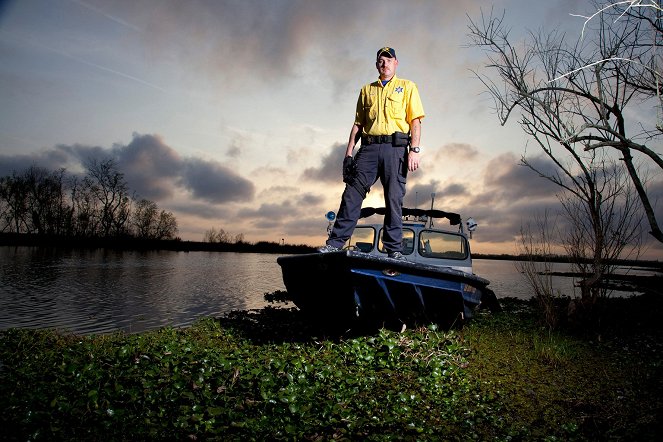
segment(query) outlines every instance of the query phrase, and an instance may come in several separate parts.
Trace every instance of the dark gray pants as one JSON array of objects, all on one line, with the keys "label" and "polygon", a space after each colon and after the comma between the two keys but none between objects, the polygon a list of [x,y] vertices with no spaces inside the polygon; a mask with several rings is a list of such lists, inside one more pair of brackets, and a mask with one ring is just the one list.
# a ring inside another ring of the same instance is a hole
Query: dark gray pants
[{"label": "dark gray pants", "polygon": [[407,147],[395,147],[390,144],[371,144],[362,146],[355,156],[357,167],[357,176],[353,184],[346,184],[334,226],[326,244],[340,248],[350,238],[359,218],[363,201],[371,187],[379,178],[384,190],[386,213],[384,220],[383,244],[388,253],[402,250],[402,203],[406,191],[405,187],[407,172]]}]

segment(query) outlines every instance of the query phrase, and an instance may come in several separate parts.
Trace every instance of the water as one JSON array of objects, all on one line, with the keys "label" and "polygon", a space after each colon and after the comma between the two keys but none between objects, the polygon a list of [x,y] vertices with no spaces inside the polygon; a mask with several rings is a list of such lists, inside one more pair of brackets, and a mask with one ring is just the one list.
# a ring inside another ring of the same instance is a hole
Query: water
[{"label": "water", "polygon": [[[491,281],[490,288],[495,292],[498,297],[513,297],[521,299],[530,299],[533,295],[533,291],[526,281],[524,276],[520,272],[517,267],[518,262],[507,260],[497,260],[473,259],[473,271],[478,275]],[[557,276],[552,278],[554,286],[562,292],[571,295],[577,290],[574,286],[574,282],[573,278]],[[561,272],[570,270],[569,264],[553,263],[551,270]]]},{"label": "water", "polygon": [[228,311],[265,307],[264,293],[285,289],[275,255],[236,253],[151,251],[143,252],[100,250],[61,250],[26,247],[0,247],[0,329],[12,327],[39,328],[56,328],[82,334],[111,332],[117,330],[136,332],[167,325],[180,326],[189,325],[202,316],[217,316]]},{"label": "water", "polygon": [[[35,328],[54,328],[79,334],[106,333],[115,331],[138,332],[168,325],[177,327],[189,325],[201,317],[219,316],[230,311],[261,308],[267,305],[263,294],[285,289],[276,255],[244,253],[152,251],[148,252],[99,250],[65,250],[48,248],[0,246],[0,330],[12,327]],[[528,300],[533,293],[513,261],[476,259],[474,263],[474,272],[491,281],[491,287],[499,297],[510,296]],[[574,290],[572,278],[554,277],[555,286],[569,295]],[[555,270],[568,271],[568,265],[556,264]]]}]

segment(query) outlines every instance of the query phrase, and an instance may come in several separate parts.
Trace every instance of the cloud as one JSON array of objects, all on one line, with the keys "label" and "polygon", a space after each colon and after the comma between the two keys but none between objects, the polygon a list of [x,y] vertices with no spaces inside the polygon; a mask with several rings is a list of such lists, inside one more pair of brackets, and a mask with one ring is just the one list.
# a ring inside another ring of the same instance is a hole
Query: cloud
[{"label": "cloud", "polygon": [[410,185],[406,186],[406,194],[404,198],[404,207],[423,208],[430,208],[431,194],[436,193],[440,183],[437,181],[432,180],[428,183],[418,183],[414,185]]},{"label": "cloud", "polygon": [[160,137],[155,135],[144,135],[134,134],[133,140],[126,146],[115,146],[114,153],[118,160],[119,170],[123,172],[131,188],[135,190],[139,196],[153,200],[160,200],[172,197],[175,190],[175,183],[174,178],[181,174],[184,166],[184,162],[178,153],[172,148],[166,145]]},{"label": "cloud", "polygon": [[69,165],[69,154],[57,148],[45,151],[26,154],[10,155],[0,155],[0,176],[8,176],[14,173],[20,174],[27,169],[32,166],[47,168],[52,170],[56,170]]},{"label": "cloud", "polygon": [[316,206],[323,203],[325,199],[323,196],[309,193],[305,193],[298,196],[296,204],[301,207],[307,208]]},{"label": "cloud", "polygon": [[246,219],[251,219],[263,221],[269,220],[271,223],[275,223],[275,220],[282,220],[296,216],[298,210],[297,207],[290,202],[286,201],[285,202],[275,203],[262,203],[257,209],[247,208],[239,210],[238,217]]},{"label": "cloud", "polygon": [[74,174],[84,170],[84,165],[91,160],[113,159],[117,162],[118,170],[123,173],[130,189],[140,198],[155,200],[161,200],[174,197],[177,191],[186,191],[195,199],[217,204],[231,202],[248,202],[254,198],[255,186],[252,182],[216,161],[197,158],[183,158],[157,135],[148,135],[134,134],[131,142],[126,145],[116,144],[111,148],[105,148],[80,144],[56,146],[38,153],[23,155],[0,155],[0,175],[8,175],[15,171],[20,173],[32,165],[43,167],[53,170],[61,168],[72,169]]},{"label": "cloud", "polygon": [[466,143],[447,143],[435,155],[435,161],[441,161],[448,160],[449,157],[462,160],[473,160],[477,158],[479,153],[478,148]]},{"label": "cloud", "polygon": [[[487,191],[481,198],[488,202],[510,204],[522,199],[529,199],[539,197],[547,198],[552,197],[559,192],[560,188],[548,180],[541,177],[529,168],[520,164],[519,159],[512,153],[505,153],[491,160],[486,167],[483,173],[484,185]],[[542,172],[551,174],[555,173],[555,164],[541,156],[528,159],[532,165]]]},{"label": "cloud", "polygon": [[183,173],[181,177],[181,181],[187,189],[191,191],[194,197],[213,203],[238,202],[248,202],[253,199],[255,192],[255,187],[252,182],[240,176],[230,169],[215,161],[209,161],[193,158],[185,162]]},{"label": "cloud", "polygon": [[[449,70],[448,57],[431,55],[458,50],[459,45],[440,40],[437,34],[429,32],[431,28],[455,28],[448,33],[460,36],[465,28],[465,13],[474,13],[479,9],[475,1],[461,0],[454,2],[417,2],[417,7],[395,1],[374,0],[350,3],[346,2],[296,0],[273,2],[204,1],[186,5],[176,0],[158,2],[150,7],[150,14],[144,14],[140,5],[125,1],[123,16],[141,18],[145,23],[138,23],[152,55],[171,56],[175,53],[181,64],[209,75],[210,80],[226,84],[271,83],[280,78],[316,77],[324,81],[330,80],[335,94],[356,94],[355,78],[367,72],[374,73],[373,58],[376,50],[384,44],[412,48],[401,53],[404,62],[425,54],[432,63]],[[174,39],[179,43],[175,48],[166,44]],[[390,28],[385,36],[384,25]],[[330,45],[331,41],[341,43]]]},{"label": "cloud", "polygon": [[223,220],[232,220],[234,216],[233,212],[224,207],[196,201],[177,201],[170,204],[168,208],[180,213],[206,219],[212,219],[216,221]]},{"label": "cloud", "polygon": [[303,179],[308,180],[326,182],[333,182],[338,183],[342,181],[342,165],[345,152],[345,146],[340,143],[336,143],[329,149],[328,154],[322,157],[322,164],[318,167],[313,167],[305,169],[302,174]]}]

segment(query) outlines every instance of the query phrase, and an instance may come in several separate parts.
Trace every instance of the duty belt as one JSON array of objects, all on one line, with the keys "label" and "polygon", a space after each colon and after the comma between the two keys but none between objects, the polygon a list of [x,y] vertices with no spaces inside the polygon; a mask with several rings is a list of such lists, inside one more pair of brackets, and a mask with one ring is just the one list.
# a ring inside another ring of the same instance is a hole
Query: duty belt
[{"label": "duty belt", "polygon": [[387,143],[391,144],[393,139],[393,135],[362,135],[362,144],[385,144]]},{"label": "duty belt", "polygon": [[394,134],[386,135],[362,135],[361,139],[362,145],[375,144],[391,144],[397,147],[407,146],[409,139],[409,135],[401,132],[395,132]]}]

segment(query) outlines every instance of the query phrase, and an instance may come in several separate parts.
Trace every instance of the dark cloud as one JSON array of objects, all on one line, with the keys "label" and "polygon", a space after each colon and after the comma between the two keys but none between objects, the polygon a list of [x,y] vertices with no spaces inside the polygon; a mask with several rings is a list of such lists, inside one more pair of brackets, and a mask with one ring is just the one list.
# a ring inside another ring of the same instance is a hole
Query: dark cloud
[{"label": "dark cloud", "polygon": [[407,185],[406,194],[404,200],[404,206],[407,207],[429,208],[431,201],[431,194],[437,192],[439,184],[437,181],[431,181],[426,184],[420,183],[413,185]]},{"label": "dark cloud", "polygon": [[135,190],[140,197],[156,200],[172,197],[175,189],[174,178],[180,175],[184,166],[184,162],[176,151],[165,144],[160,137],[152,135],[141,135],[135,134],[133,140],[126,146],[116,146],[114,150],[117,158],[119,168],[124,174],[131,188]]},{"label": "dark cloud", "polygon": [[340,143],[336,143],[329,149],[327,155],[322,156],[322,164],[318,167],[309,168],[304,170],[302,174],[302,179],[324,182],[329,182],[340,183],[342,180],[342,164],[346,149],[345,148],[346,146]]},{"label": "dark cloud", "polygon": [[[525,198],[550,197],[559,192],[560,188],[547,179],[541,177],[528,167],[522,165],[513,153],[507,153],[497,157],[490,161],[484,171],[484,185],[488,189],[490,201],[509,203]],[[555,164],[541,156],[528,159],[532,165],[545,174],[555,174]]]},{"label": "dark cloud", "polygon": [[479,152],[477,148],[469,144],[465,143],[447,143],[436,153],[435,157],[436,161],[441,160],[447,159],[450,157],[458,159],[469,160],[473,160],[478,156]]},{"label": "dark cloud", "polygon": [[[209,74],[212,81],[243,85],[299,76],[303,69],[311,69],[302,61],[309,56],[314,56],[322,82],[330,80],[335,93],[355,95],[359,88],[353,81],[357,74],[366,72],[374,74],[373,61],[377,48],[397,41],[404,47],[402,59],[407,63],[408,51],[413,58],[417,50],[429,54],[439,54],[441,50],[457,47],[427,31],[428,27],[457,27],[462,35],[466,14],[479,9],[475,1],[461,0],[454,2],[418,2],[416,9],[405,3],[377,0],[349,2],[292,0],[271,2],[204,1],[184,4],[175,0],[154,3],[146,14],[144,6],[129,1],[123,2],[123,15],[140,17],[142,26],[147,30],[143,35],[153,56],[176,53],[181,64]],[[353,46],[363,46],[373,42],[365,53],[358,53]],[[448,57],[431,57],[430,63],[443,63]],[[330,45],[340,34],[347,44]],[[174,37],[178,42],[175,48],[170,43]],[[421,24],[413,28],[410,23]],[[390,29],[385,35],[384,26]]]},{"label": "dark cloud", "polygon": [[186,202],[177,202],[169,205],[169,208],[177,212],[207,219],[211,219],[225,221],[231,220],[235,218],[233,212],[222,206],[218,206],[210,204],[192,201],[188,201]]},{"label": "dark cloud", "polygon": [[[322,196],[309,193],[299,193],[297,189],[293,189],[289,196],[284,195],[287,199],[262,204],[256,208],[244,208],[239,210],[236,215],[236,220],[242,220],[255,229],[269,229],[286,233],[290,235],[306,235],[309,229],[294,229],[292,225],[301,225],[301,220],[310,217],[310,214],[319,211],[320,215],[319,219],[323,221],[325,210],[319,209],[319,205],[323,203],[324,199]],[[318,225],[318,233],[324,233],[325,226],[321,229]]]},{"label": "dark cloud", "polygon": [[305,193],[300,195],[296,199],[296,203],[299,207],[308,208],[316,206],[322,204],[325,198],[319,195],[315,195],[310,193]]},{"label": "dark cloud", "polygon": [[190,190],[195,197],[214,203],[237,202],[248,202],[253,199],[255,192],[255,187],[252,182],[238,175],[230,169],[215,161],[207,161],[199,159],[188,159],[184,165],[181,181],[188,190]]},{"label": "dark cloud", "polygon": [[[504,253],[511,253],[519,235],[520,227],[531,220],[533,216],[542,215],[547,212],[554,217],[559,209],[559,204],[555,195],[559,188],[526,167],[520,165],[518,158],[512,154],[503,154],[491,160],[483,171],[483,186],[477,186],[481,191],[454,183],[449,184],[444,190],[438,192],[440,204],[444,204],[447,198],[467,194],[470,198],[465,202],[461,199],[453,200],[461,205],[445,209],[460,213],[465,219],[473,217],[480,227],[474,235],[477,242],[505,244]],[[530,160],[541,170],[552,171],[552,164],[541,157]]]},{"label": "dark cloud", "polygon": [[[10,175],[15,172],[19,173],[32,166],[36,166],[54,170],[65,168],[73,172],[82,170],[82,164],[90,159],[103,157],[104,149],[99,147],[95,147],[79,145],[68,146],[64,145],[58,145],[53,148],[27,154],[7,155],[0,155],[0,175],[5,176]],[[106,156],[109,156],[106,150]]]},{"label": "dark cloud", "polygon": [[263,203],[257,209],[249,208],[243,209],[238,212],[238,217],[247,218],[279,219],[280,218],[293,216],[293,205],[289,202],[283,202],[279,203]]},{"label": "dark cloud", "polygon": [[190,192],[194,198],[212,203],[241,202],[251,201],[254,197],[255,187],[253,183],[219,162],[194,158],[183,158],[171,147],[165,144],[159,136],[134,134],[132,141],[126,145],[116,144],[110,149],[79,144],[69,145],[58,145],[51,149],[28,155],[0,156],[0,175],[5,176],[15,171],[19,173],[33,165],[44,167],[53,170],[65,167],[72,173],[77,173],[83,170],[89,161],[111,159],[116,161],[120,172],[124,174],[130,189],[140,198],[156,200],[173,197],[176,191],[183,190]]},{"label": "dark cloud", "polygon": [[282,227],[285,234],[296,236],[307,236],[317,238],[319,238],[318,245],[323,245],[325,240],[327,239],[327,230],[328,222],[325,218],[323,212],[318,217],[301,217],[287,221]]},{"label": "dark cloud", "polygon": [[[472,215],[479,224],[479,229],[476,234],[479,241],[505,243],[505,254],[520,240],[520,229],[529,225],[535,227],[537,220],[546,217],[549,225],[560,231],[570,228],[567,218],[562,211],[557,195],[561,192],[561,188],[526,167],[522,166],[514,155],[506,154],[492,159],[484,171],[484,185],[481,193],[474,193],[468,203],[457,210],[466,218]],[[658,220],[663,219],[663,206],[660,202],[663,195],[663,181],[651,182],[648,188],[648,194],[652,202],[659,202],[656,208]],[[534,166],[546,174],[552,174],[555,170],[554,165],[543,156],[528,158]],[[648,237],[644,240],[652,243]],[[643,225],[648,231],[648,225]],[[659,246],[653,244],[653,249]],[[643,217],[643,223],[647,222]]]},{"label": "dark cloud", "polygon": [[66,156],[60,157],[56,151],[51,151],[47,154],[43,153],[37,153],[17,155],[0,155],[0,176],[7,176],[21,173],[32,166],[42,167],[52,169],[54,170],[63,167],[66,163]]}]

